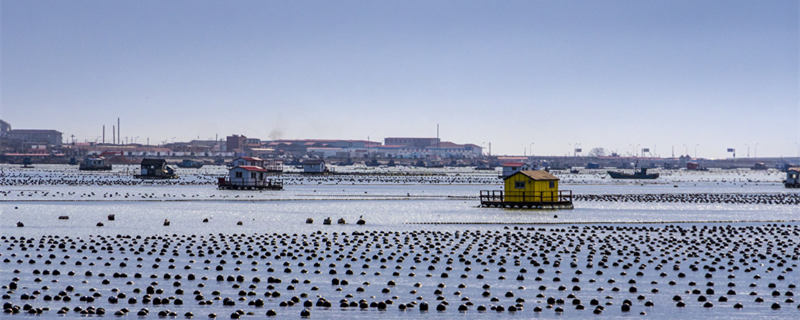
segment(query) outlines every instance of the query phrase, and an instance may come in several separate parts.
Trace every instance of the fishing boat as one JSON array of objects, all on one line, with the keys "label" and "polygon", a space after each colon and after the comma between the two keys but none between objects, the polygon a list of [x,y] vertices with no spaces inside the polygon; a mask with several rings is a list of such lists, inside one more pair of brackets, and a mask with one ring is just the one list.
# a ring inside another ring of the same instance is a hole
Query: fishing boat
[{"label": "fishing boat", "polygon": [[189,159],[185,159],[183,160],[177,164],[178,167],[183,168],[199,168],[203,167],[204,163],[202,161],[198,161]]},{"label": "fishing boat", "polygon": [[634,173],[628,173],[617,171],[607,171],[607,172],[611,178],[616,179],[655,179],[659,177],[659,173],[653,173],[647,174],[647,168],[642,168],[638,171],[634,171]]}]

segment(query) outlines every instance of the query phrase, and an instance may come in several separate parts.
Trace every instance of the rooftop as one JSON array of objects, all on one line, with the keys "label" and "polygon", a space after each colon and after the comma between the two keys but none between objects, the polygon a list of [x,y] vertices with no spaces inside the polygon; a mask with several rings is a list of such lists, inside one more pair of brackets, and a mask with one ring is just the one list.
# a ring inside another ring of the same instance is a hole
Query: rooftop
[{"label": "rooftop", "polygon": [[240,168],[245,170],[248,171],[262,172],[266,172],[267,170],[261,167],[255,166],[238,166],[232,169],[235,169]]},{"label": "rooftop", "polygon": [[37,133],[42,134],[60,134],[62,133],[56,130],[44,129],[13,129],[8,132],[10,133],[24,133],[33,134]]},{"label": "rooftop", "polygon": [[[532,179],[532,180],[543,181],[554,180],[558,180],[560,179],[544,170],[523,170],[511,176],[513,176],[517,174],[522,174]],[[506,179],[510,178],[510,176],[506,178]]]}]

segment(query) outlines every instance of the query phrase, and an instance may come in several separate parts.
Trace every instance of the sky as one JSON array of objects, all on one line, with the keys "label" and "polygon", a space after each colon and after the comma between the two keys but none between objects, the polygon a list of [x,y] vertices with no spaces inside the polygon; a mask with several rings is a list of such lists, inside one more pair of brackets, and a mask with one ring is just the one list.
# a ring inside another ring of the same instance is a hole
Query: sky
[{"label": "sky", "polygon": [[629,155],[647,146],[655,155],[689,154],[714,158],[727,157],[726,147],[736,148],[738,156],[800,156],[800,72],[798,0],[748,1],[727,0],[483,1],[366,1],[244,1],[0,0],[0,117],[16,128],[54,128],[79,141],[98,141],[106,124],[107,140],[118,116],[122,121],[122,135],[132,141],[158,143],[238,134],[265,139],[276,138],[381,139],[392,136],[435,136],[438,123],[442,140],[491,146],[494,154],[566,155],[577,146],[586,152],[594,147]]}]

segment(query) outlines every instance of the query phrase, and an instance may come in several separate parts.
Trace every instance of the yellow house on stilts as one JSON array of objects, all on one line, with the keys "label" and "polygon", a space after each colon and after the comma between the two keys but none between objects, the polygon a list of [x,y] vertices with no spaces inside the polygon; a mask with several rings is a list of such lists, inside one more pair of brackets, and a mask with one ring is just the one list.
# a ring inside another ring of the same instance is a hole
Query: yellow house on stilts
[{"label": "yellow house on stilts", "polygon": [[514,173],[504,178],[504,190],[483,190],[480,194],[481,206],[488,207],[520,208],[535,209],[572,209],[572,194],[571,190],[559,190],[559,179],[555,176],[543,170],[522,170]]}]

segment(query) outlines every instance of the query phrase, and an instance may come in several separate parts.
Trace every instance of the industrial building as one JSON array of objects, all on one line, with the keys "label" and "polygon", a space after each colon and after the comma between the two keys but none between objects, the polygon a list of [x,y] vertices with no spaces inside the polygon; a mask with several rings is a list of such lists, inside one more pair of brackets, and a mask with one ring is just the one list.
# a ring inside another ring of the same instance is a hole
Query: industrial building
[{"label": "industrial building", "polygon": [[0,137],[2,137],[6,135],[6,133],[12,129],[10,124],[8,122],[1,120],[0,121]]},{"label": "industrial building", "polygon": [[38,144],[36,145],[59,146],[62,144],[62,133],[58,131],[54,130],[26,129],[11,129],[5,133],[4,138],[11,143],[19,143],[27,145]]}]

